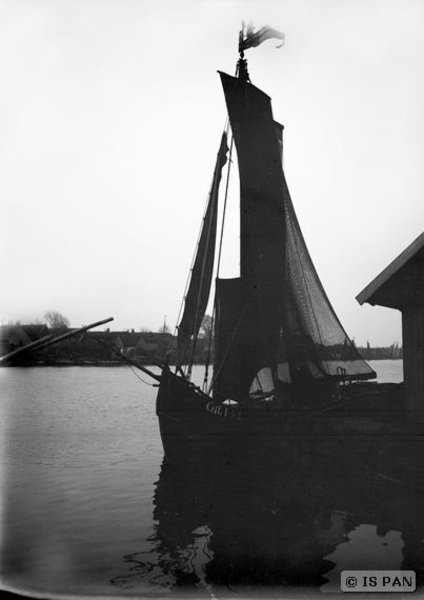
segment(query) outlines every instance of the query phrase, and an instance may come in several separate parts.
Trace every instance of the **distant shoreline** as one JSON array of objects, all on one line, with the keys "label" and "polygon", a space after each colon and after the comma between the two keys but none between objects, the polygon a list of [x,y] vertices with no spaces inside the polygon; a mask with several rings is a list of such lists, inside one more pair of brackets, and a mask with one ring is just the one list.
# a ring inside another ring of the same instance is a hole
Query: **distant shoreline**
[{"label": "distant shoreline", "polygon": [[[20,364],[12,363],[1,365],[2,368],[7,367],[23,367],[27,368],[31,367],[127,367],[132,365],[123,361],[92,361],[94,362],[86,361],[77,362],[67,361],[57,361],[55,362],[39,362],[31,364]],[[389,360],[398,361],[402,361],[404,358],[397,358],[377,357],[379,358],[366,359],[364,360],[381,361],[385,361]],[[151,367],[156,365],[146,362],[139,361],[141,365]],[[195,362],[194,365],[199,366],[205,365],[207,363],[201,362]],[[171,366],[175,366],[171,363],[167,363]]]}]

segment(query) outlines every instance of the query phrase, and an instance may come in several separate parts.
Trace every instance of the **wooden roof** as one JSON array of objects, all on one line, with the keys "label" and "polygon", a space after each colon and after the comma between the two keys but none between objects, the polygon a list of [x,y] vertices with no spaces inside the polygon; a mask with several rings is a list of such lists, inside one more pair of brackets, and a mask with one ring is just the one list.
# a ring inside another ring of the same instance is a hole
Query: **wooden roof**
[{"label": "wooden roof", "polygon": [[402,310],[406,306],[416,305],[424,303],[424,231],[394,260],[373,280],[368,284],[356,298],[361,305],[366,302],[372,305],[379,305]]}]

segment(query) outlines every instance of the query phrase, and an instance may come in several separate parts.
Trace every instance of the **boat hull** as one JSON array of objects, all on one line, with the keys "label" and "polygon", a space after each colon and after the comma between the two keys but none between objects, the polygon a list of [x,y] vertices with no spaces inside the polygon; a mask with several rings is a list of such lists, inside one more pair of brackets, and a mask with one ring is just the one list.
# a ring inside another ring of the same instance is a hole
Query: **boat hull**
[{"label": "boat hull", "polygon": [[166,459],[171,460],[218,462],[227,463],[239,459],[264,460],[279,457],[280,461],[288,460],[292,463],[294,458],[303,456],[305,448],[314,455],[322,456],[327,453],[326,442],[322,437],[312,435],[311,423],[298,423],[295,429],[288,421],[288,413],[280,402],[262,402],[256,406],[244,407],[239,404],[229,405],[215,403],[212,399],[182,377],[174,374],[168,369],[163,369],[157,400],[157,411],[162,441]]},{"label": "boat hull", "polygon": [[[299,412],[289,417],[278,403],[264,402],[261,408],[219,405],[184,378],[163,369],[157,400],[157,411],[166,461],[186,464],[200,462],[204,467],[226,465],[244,461],[261,466],[272,463],[275,469],[308,469],[312,472],[318,472],[323,468],[333,467],[342,471],[348,468],[358,468],[393,481],[416,480],[424,475],[424,430],[400,416],[401,390],[398,386],[361,386],[356,393],[361,399],[351,398],[352,402],[342,400],[339,407],[330,411],[322,410]],[[388,411],[391,403],[399,407]]]}]

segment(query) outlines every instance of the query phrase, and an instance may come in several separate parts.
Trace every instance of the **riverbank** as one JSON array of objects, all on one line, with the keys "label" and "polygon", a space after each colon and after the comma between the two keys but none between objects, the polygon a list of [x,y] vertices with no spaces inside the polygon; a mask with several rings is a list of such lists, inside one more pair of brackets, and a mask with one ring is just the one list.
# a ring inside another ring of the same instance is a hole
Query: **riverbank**
[{"label": "riverbank", "polygon": [[[52,329],[44,325],[18,325],[0,326],[0,357],[19,350],[19,354],[6,364],[20,365],[63,366],[71,365],[82,366],[114,366],[125,362],[124,356],[145,365],[159,363],[175,364],[177,337],[168,333],[130,330],[126,331],[90,331],[80,335],[77,334],[53,345],[39,347],[26,351],[20,351],[26,346],[34,343],[46,336],[56,337],[71,334],[77,330],[69,328]],[[402,348],[395,343],[388,347],[371,348],[369,344],[365,347],[357,347],[364,360],[395,360],[402,359]],[[197,340],[194,356],[194,364],[203,364],[207,361],[213,364],[213,342],[211,349],[208,336]],[[334,347],[332,352],[336,355],[344,350]]]}]

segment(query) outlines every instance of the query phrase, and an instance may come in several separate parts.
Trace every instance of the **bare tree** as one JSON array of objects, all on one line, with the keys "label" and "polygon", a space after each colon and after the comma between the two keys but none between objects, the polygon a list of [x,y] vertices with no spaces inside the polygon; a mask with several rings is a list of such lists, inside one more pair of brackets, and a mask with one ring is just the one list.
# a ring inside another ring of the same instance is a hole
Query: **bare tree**
[{"label": "bare tree", "polygon": [[69,319],[57,311],[49,311],[45,313],[44,318],[50,328],[55,329],[66,328],[70,325]]}]

